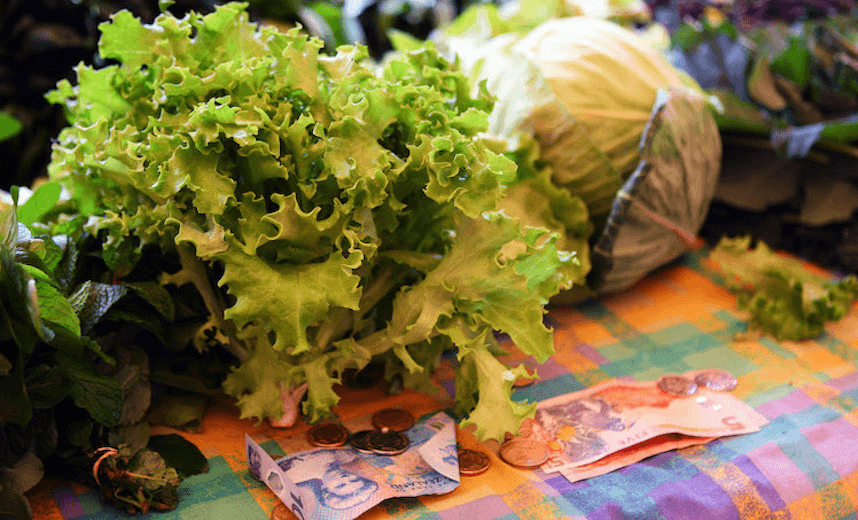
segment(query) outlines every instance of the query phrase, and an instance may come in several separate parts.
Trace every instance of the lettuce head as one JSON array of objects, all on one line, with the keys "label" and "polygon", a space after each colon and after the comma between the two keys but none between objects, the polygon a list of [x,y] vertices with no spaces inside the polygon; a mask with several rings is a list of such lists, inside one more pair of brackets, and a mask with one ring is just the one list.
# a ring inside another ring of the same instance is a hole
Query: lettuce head
[{"label": "lettuce head", "polygon": [[214,13],[177,18],[166,13],[146,25],[124,10],[101,26],[100,54],[116,63],[99,69],[78,65],[76,85],[63,80],[48,99],[65,107],[70,124],[57,139],[48,173],[69,192],[88,219],[88,229],[103,240],[103,257],[119,278],[136,264],[144,246],[156,245],[181,259],[182,271],[163,275],[162,283],[194,284],[209,310],[211,325],[240,362],[223,384],[246,417],[280,419],[286,411],[285,395],[307,383],[307,397],[300,410],[311,423],[329,414],[339,398],[334,389],[345,369],[364,367],[373,357],[385,360],[389,373],[403,373],[407,383],[424,389],[443,350],[456,348],[462,364],[462,391],[455,396],[483,438],[503,438],[536,406],[512,402],[507,370],[493,355],[497,346],[494,331],[506,332],[519,349],[542,360],[553,352],[551,331],[542,324],[547,298],[572,284],[579,260],[560,246],[562,236],[514,218],[499,208],[506,181],[516,176],[516,164],[482,138],[493,102],[483,89],[473,92],[466,76],[430,46],[375,66],[361,47],[342,47],[332,56],[320,54],[323,43],[295,31],[283,32],[249,23],[245,3],[221,5]]}]

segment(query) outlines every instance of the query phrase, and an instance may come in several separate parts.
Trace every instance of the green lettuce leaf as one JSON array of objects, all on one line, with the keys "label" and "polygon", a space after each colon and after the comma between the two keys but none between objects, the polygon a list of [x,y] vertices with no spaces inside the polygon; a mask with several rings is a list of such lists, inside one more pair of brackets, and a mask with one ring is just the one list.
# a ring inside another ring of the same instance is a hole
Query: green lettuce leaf
[{"label": "green lettuce leaf", "polygon": [[710,256],[726,274],[728,286],[738,294],[739,308],[750,313],[750,327],[772,335],[776,338],[797,341],[817,337],[824,329],[826,323],[838,321],[847,314],[858,297],[858,279],[853,274],[837,280],[830,277],[810,272],[799,259],[776,254],[764,242],[757,242],[756,247],[751,249],[751,237],[723,237]]}]

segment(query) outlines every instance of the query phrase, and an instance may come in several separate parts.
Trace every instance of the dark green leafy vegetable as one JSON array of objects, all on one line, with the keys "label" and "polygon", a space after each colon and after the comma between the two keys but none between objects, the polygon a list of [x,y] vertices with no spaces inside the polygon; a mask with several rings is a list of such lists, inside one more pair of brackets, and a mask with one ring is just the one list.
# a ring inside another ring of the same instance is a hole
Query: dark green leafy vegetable
[{"label": "dark green leafy vegetable", "polygon": [[165,461],[169,467],[175,468],[178,474],[182,479],[208,471],[208,461],[195,445],[178,434],[151,435],[147,448],[158,453]]},{"label": "dark green leafy vegetable", "polygon": [[103,448],[95,451],[92,455],[94,459],[93,472],[99,485],[99,493],[102,501],[109,502],[131,514],[138,512],[147,513],[151,510],[156,511],[170,511],[178,505],[178,495],[176,490],[181,481],[176,469],[169,467],[161,456],[155,451],[144,449],[134,453],[123,447],[119,449]]}]

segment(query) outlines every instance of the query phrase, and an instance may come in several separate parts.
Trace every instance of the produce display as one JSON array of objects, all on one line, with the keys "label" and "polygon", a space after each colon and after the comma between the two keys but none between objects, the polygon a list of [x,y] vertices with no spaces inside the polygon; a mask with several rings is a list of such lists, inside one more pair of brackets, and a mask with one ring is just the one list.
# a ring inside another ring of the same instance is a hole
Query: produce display
[{"label": "produce display", "polygon": [[[407,437],[416,419],[405,409],[376,412],[371,430],[349,432],[334,415],[341,387],[384,379],[391,394],[405,387],[431,394],[443,391],[431,377],[444,356],[455,361],[455,406],[444,412],[481,440],[505,441],[500,457],[514,467],[537,468],[548,456],[542,443],[511,437],[534,417],[538,404],[512,399],[513,390],[538,377],[524,367],[502,364],[504,339],[541,364],[555,352],[546,308],[624,289],[712,236],[710,203],[725,198],[723,153],[738,145],[756,147],[782,160],[844,165],[838,186],[853,186],[848,160],[858,160],[858,27],[848,15],[821,18],[790,8],[790,25],[768,21],[769,13],[741,3],[731,12],[697,4],[629,1],[447,2],[388,1],[208,3],[177,6],[166,0],[131,4],[85,3],[67,9],[75,35],[16,4],[0,24],[19,28],[0,41],[4,49],[29,41],[21,53],[0,53],[0,94],[23,91],[25,80],[5,73],[35,55],[26,80],[45,87],[0,106],[0,156],[24,150],[11,164],[15,181],[0,196],[0,517],[31,518],[25,493],[47,473],[97,486],[102,500],[130,513],[175,509],[182,479],[208,470],[203,452],[178,435],[150,435],[154,424],[194,431],[212,399],[229,398],[242,418],[281,428],[310,422],[309,444],[320,448],[349,445],[367,457],[400,455],[428,440]],[[744,236],[722,239],[709,255],[749,318],[749,328],[787,341],[813,338],[846,314],[858,298],[855,276],[832,281]],[[484,453],[459,449],[464,474],[478,475],[489,468]],[[50,52],[73,48],[75,60],[42,67],[41,34]],[[823,205],[829,184],[805,182],[801,193]],[[806,207],[799,218],[829,222],[818,207]],[[437,464],[455,447],[431,444]],[[310,464],[300,482],[311,482],[320,469]],[[853,218],[848,202],[837,222]]]}]

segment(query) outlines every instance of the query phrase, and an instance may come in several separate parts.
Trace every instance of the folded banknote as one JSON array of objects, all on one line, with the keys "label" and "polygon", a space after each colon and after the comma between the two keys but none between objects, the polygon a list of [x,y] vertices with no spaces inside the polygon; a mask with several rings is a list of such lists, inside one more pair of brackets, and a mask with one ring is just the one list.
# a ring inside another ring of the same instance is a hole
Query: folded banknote
[{"label": "folded banknote", "polygon": [[562,475],[571,483],[602,475],[638,462],[654,455],[697,445],[706,444],[717,437],[701,437],[689,436],[673,433],[658,436],[610,454],[594,462],[580,466],[568,468],[561,471]]},{"label": "folded banknote", "polygon": [[[676,433],[691,437],[711,438],[755,432],[769,421],[730,393],[701,387],[689,395],[680,395],[663,391],[655,382],[634,382],[612,380],[578,392],[562,395],[539,403],[534,419],[530,423],[526,436],[547,446],[550,453],[548,461],[540,468],[545,472],[575,473],[571,469],[590,464],[612,454],[662,435]],[[646,446],[650,452],[660,446],[664,452],[674,443],[650,443]],[[679,444],[698,443],[686,440]],[[687,375],[692,380],[694,373]]]},{"label": "folded banknote", "polygon": [[410,442],[409,448],[403,453],[393,456],[386,456],[356,451],[347,446],[332,448],[319,448],[287,455],[275,461],[253,440],[246,436],[246,454],[251,473],[264,482],[300,520],[348,520],[356,517],[387,498],[448,493],[459,485],[459,471],[456,441],[455,423],[449,416],[442,412],[416,424],[406,432]]}]

